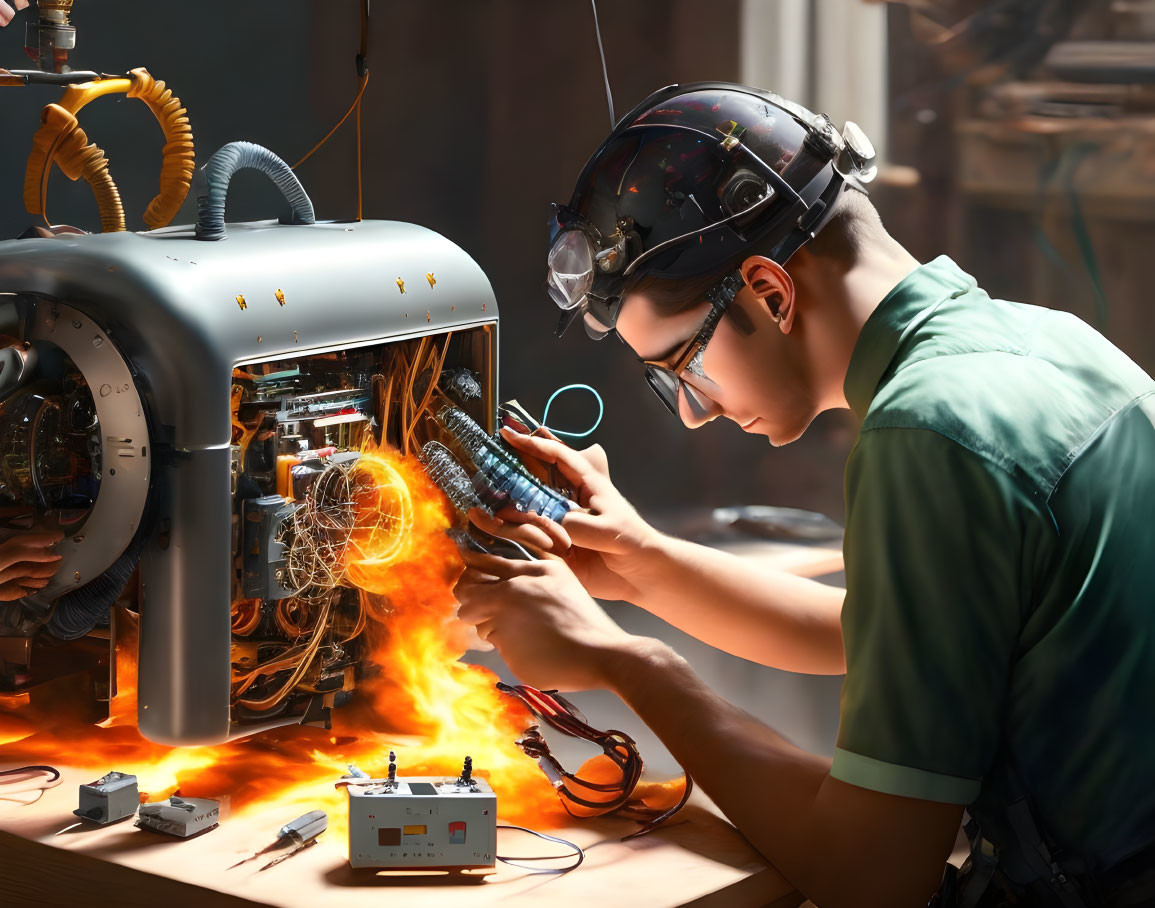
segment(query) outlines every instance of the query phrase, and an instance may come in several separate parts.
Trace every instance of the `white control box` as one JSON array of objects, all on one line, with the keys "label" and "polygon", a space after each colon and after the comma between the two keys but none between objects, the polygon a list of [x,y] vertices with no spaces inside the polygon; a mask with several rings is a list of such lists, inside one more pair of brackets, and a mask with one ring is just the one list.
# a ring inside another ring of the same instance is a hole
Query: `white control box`
[{"label": "white control box", "polygon": [[351,784],[347,787],[349,811],[349,861],[354,868],[413,869],[417,868],[464,869],[494,867],[496,843],[496,795],[485,780],[475,777],[465,784],[457,778],[398,778],[392,783],[376,780],[366,784]]}]

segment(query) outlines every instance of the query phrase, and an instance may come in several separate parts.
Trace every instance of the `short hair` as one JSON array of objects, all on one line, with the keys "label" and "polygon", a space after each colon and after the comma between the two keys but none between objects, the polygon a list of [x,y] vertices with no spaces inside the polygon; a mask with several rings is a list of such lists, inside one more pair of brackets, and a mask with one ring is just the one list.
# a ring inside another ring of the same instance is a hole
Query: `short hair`
[{"label": "short hair", "polygon": [[[877,210],[865,193],[849,189],[839,195],[831,215],[816,235],[804,247],[811,254],[828,260],[837,267],[847,270],[857,262],[865,247],[887,234]],[[666,315],[674,315],[701,303],[707,292],[751,255],[768,254],[770,250],[755,242],[718,268],[709,272],[684,278],[666,278],[643,274],[628,278],[623,287],[623,299],[631,293],[644,293]]]}]

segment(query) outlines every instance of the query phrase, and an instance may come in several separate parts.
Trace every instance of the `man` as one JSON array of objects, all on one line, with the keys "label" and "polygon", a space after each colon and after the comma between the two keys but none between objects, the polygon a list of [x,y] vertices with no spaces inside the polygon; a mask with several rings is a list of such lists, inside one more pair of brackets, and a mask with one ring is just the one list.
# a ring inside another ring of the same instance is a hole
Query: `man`
[{"label": "man", "polygon": [[[495,645],[518,678],[540,687],[613,689],[631,706],[748,839],[806,895],[821,905],[924,905],[938,887],[966,805],[998,852],[997,889],[1024,904],[1151,904],[1138,879],[1155,864],[1155,791],[1145,771],[1155,757],[1155,524],[1155,382],[1094,331],[1070,315],[991,299],[946,256],[922,266],[886,233],[860,183],[872,174],[869,145],[851,123],[841,136],[828,121],[768,93],[722,83],[665,88],[626,116],[586,166],[569,206],[558,210],[550,261],[550,293],[600,337],[614,330],[646,365],[646,377],[666,405],[692,428],[722,415],[779,445],[796,439],[819,411],[849,406],[863,423],[846,468],[846,591],[755,567],[731,555],[661,535],[642,520],[613,486],[601,448],[574,452],[553,438],[504,435],[516,451],[561,468],[583,506],[558,524],[513,512],[473,517],[483,528],[564,553],[566,559],[525,562],[466,552],[459,616]],[[657,640],[632,637],[614,624],[591,598],[629,600],[725,651],[786,670],[846,674],[834,760],[806,753],[705,687],[686,662]],[[971,898],[982,888],[981,868],[971,876]]]}]

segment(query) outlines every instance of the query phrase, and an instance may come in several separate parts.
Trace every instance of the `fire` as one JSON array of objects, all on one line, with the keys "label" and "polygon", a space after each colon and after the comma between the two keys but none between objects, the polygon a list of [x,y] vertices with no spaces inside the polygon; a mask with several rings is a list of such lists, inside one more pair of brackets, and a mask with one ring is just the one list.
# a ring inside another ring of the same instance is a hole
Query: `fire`
[{"label": "fire", "polygon": [[335,834],[344,836],[345,795],[332,786],[353,762],[372,775],[383,775],[389,749],[397,751],[400,775],[458,775],[465,754],[496,791],[503,820],[553,827],[566,816],[550,783],[513,742],[533,720],[521,705],[496,691],[492,671],[458,661],[464,652],[448,629],[456,606],[451,589],[462,568],[455,546],[444,532],[451,524],[449,505],[415,459],[387,449],[366,449],[357,466],[377,492],[357,501],[360,517],[346,552],[345,580],[360,588],[371,620],[366,632],[375,674],[359,682],[353,703],[333,712],[333,730],[290,725],[213,747],[171,748],[151,743],[136,729],[135,615],[118,609],[117,691],[106,719],[95,727],[75,711],[75,698],[39,706],[33,721],[21,716],[22,694],[0,699],[0,763],[54,763],[90,770],[94,779],[113,768],[135,774],[149,801],[175,793],[223,799],[232,814],[278,809],[286,818],[318,807],[327,811]]}]

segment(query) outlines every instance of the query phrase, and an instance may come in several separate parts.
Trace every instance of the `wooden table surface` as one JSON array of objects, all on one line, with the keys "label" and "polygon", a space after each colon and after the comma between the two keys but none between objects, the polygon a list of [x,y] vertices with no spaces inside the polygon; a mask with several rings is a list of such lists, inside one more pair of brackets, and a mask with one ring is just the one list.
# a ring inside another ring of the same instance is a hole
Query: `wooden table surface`
[{"label": "wooden table surface", "polygon": [[[229,816],[226,808],[219,828],[186,841],[135,828],[131,819],[106,827],[81,826],[61,832],[76,823],[77,786],[92,781],[92,773],[62,767],[63,781],[31,806],[0,803],[0,908],[39,908],[43,906],[141,908],[227,908],[258,905],[297,908],[380,906],[395,908],[449,904],[464,908],[509,905],[656,908],[688,904],[701,908],[788,908],[804,901],[775,869],[767,864],[706,798],[697,792],[675,823],[636,840],[620,841],[637,824],[614,818],[575,821],[567,828],[546,830],[586,848],[585,863],[573,873],[542,875],[499,863],[493,873],[416,875],[354,870],[348,864],[343,822],[320,837],[317,845],[264,872],[261,859],[232,870],[226,868],[271,842],[277,829],[299,812],[272,809]],[[770,543],[736,547],[743,555],[804,576],[826,575],[842,568],[838,549]],[[548,843],[499,829],[498,853],[550,854]]]},{"label": "wooden table surface", "polygon": [[[638,827],[630,821],[601,818],[550,831],[587,849],[585,863],[571,874],[541,875],[499,863],[493,873],[410,875],[351,869],[346,859],[346,842],[338,829],[325,832],[314,846],[264,872],[265,857],[228,871],[229,866],[269,843],[281,825],[294,817],[274,809],[224,818],[218,828],[185,841],[135,827],[131,818],[103,828],[87,824],[61,832],[76,823],[77,785],[91,781],[91,774],[63,768],[63,781],[31,806],[0,806],[0,904],[8,908],[37,908],[41,906],[101,906],[165,908],[268,905],[301,908],[380,906],[384,897],[391,908],[446,903],[450,898],[461,908],[524,904],[624,906],[793,906],[801,901],[788,885],[704,799],[696,796],[685,809],[682,821],[639,839],[621,843],[620,837]],[[521,834],[499,829],[498,851],[521,855],[551,853],[551,845]]]}]

